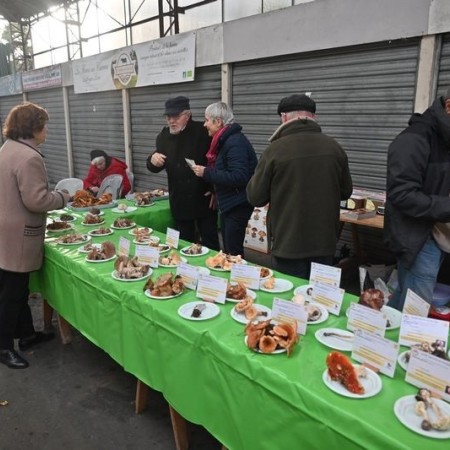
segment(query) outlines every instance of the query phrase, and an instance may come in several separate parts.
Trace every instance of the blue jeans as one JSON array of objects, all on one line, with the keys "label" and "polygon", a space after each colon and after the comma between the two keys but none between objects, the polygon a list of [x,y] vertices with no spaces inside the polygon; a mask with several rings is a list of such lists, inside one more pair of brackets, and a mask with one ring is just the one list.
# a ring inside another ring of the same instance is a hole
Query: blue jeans
[{"label": "blue jeans", "polygon": [[397,263],[398,277],[398,286],[387,305],[395,308],[400,311],[403,309],[405,299],[408,289],[410,289],[424,300],[431,303],[436,282],[440,267],[444,256],[444,252],[440,250],[435,241],[430,237],[418,254],[413,264],[408,270],[399,259]]}]

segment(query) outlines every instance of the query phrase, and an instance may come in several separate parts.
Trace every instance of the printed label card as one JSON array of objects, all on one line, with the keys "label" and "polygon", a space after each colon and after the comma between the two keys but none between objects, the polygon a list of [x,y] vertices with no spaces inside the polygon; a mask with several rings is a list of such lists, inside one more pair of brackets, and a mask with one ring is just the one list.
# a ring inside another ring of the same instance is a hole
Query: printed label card
[{"label": "printed label card", "polygon": [[230,281],[235,283],[241,282],[245,284],[245,286],[251,289],[259,289],[260,279],[260,268],[257,266],[253,266],[242,264],[233,264],[231,269],[230,276]]},{"label": "printed label card", "polygon": [[311,263],[310,283],[313,284],[316,282],[318,282],[338,287],[340,286],[341,275],[342,269],[337,267],[330,266],[317,263]]},{"label": "printed label card", "polygon": [[228,281],[223,278],[209,275],[205,275],[198,280],[196,293],[197,297],[204,299],[206,301],[210,301],[224,304],[226,300],[226,293]]},{"label": "printed label card", "polygon": [[154,268],[158,268],[159,264],[159,258],[160,254],[157,248],[146,246],[136,246],[135,254],[138,258],[139,262],[143,264],[148,264]]},{"label": "printed label card", "polygon": [[344,295],[345,291],[337,286],[329,284],[325,284],[320,282],[315,282],[314,287],[312,293],[312,297],[314,301],[323,305],[330,313],[335,315],[339,315],[342,305]]},{"label": "printed label card", "polygon": [[382,373],[392,378],[394,377],[395,370],[399,349],[400,348],[399,344],[376,334],[375,334],[359,329],[355,333],[351,358],[359,362],[365,363],[376,368]]},{"label": "printed label card", "polygon": [[401,345],[410,346],[415,344],[428,343],[430,346],[439,342],[443,343],[444,350],[447,348],[449,329],[449,322],[431,318],[427,318],[413,315],[403,314],[400,329],[399,338],[399,342]]},{"label": "printed label card", "polygon": [[167,228],[166,237],[166,244],[172,247],[173,248],[178,249],[180,232],[177,230],[171,228]]},{"label": "printed label card", "polygon": [[197,288],[197,285],[200,274],[197,267],[183,262],[177,266],[176,275],[182,276],[183,284],[188,288],[194,290]]},{"label": "printed label card", "polygon": [[119,240],[119,243],[118,254],[121,255],[129,257],[130,251],[131,241],[126,238],[122,236],[121,236]]},{"label": "printed label card", "polygon": [[293,325],[297,330],[297,334],[305,335],[306,331],[308,316],[307,310],[304,305],[300,305],[287,300],[281,299],[276,297],[273,299],[272,312],[272,319],[275,321],[289,323]]},{"label": "printed label card", "polygon": [[431,305],[420,297],[415,292],[408,288],[402,313],[424,317],[428,317],[429,310]]},{"label": "printed label card", "polygon": [[361,330],[381,336],[385,336],[386,324],[386,318],[382,312],[357,303],[351,303],[347,312],[348,316],[347,328],[352,331],[357,330]]}]

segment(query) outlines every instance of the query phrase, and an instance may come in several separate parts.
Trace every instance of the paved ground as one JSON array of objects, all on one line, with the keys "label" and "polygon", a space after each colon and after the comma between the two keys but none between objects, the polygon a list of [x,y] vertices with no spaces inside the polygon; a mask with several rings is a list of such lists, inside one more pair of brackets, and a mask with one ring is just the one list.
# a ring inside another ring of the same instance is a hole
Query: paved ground
[{"label": "paved ground", "polygon": [[[24,354],[31,364],[27,370],[12,370],[0,364],[0,401],[5,400],[9,403],[0,407],[0,450],[76,450],[148,449],[157,450],[173,450],[175,447],[167,404],[160,393],[151,391],[148,409],[140,415],[134,414],[134,403],[136,379],[127,373],[106,354],[74,330],[72,344],[62,345],[58,337]],[[203,427],[190,425],[190,450],[218,450],[222,447]],[[42,329],[42,311],[40,299],[32,299],[31,304],[37,330]],[[249,251],[245,256],[249,261],[270,266],[268,256]]]}]

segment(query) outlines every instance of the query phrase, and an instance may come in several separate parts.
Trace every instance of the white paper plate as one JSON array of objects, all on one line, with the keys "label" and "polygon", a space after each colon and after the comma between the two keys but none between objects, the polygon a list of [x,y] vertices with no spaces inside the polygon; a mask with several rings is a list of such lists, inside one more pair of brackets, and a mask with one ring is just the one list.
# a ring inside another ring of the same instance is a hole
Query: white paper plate
[{"label": "white paper plate", "polygon": [[[224,268],[216,267],[208,265],[207,266],[210,270],[222,272],[229,272],[231,271],[231,267],[226,269]],[[237,263],[238,264],[247,264],[247,261],[243,259],[242,258],[241,262]],[[237,264],[235,263],[230,263],[233,264]]]},{"label": "white paper plate", "polygon": [[[381,308],[381,312],[386,316],[386,318],[389,322],[389,326],[386,326],[386,330],[392,330],[396,329],[400,327],[402,314],[401,312],[391,307],[385,305]],[[347,308],[346,313],[345,313],[348,318],[349,316],[349,312],[350,308]]]},{"label": "white paper plate", "polygon": [[[80,247],[79,246],[78,252],[81,253],[88,253],[93,249],[86,250],[85,251],[84,246]],[[92,243],[91,246],[94,247],[99,250],[101,249],[101,244],[99,243]],[[90,236],[89,237],[90,239]]]},{"label": "white paper plate", "polygon": [[[178,314],[182,317],[189,320],[198,321],[207,320],[215,317],[220,314],[220,308],[216,304],[209,302],[197,301],[193,301],[195,302],[190,302],[181,306],[178,310]],[[192,317],[192,312],[197,304],[203,304],[207,307],[201,313],[200,317]]]},{"label": "white paper plate", "polygon": [[74,242],[66,243],[62,242],[58,242],[58,240],[54,241],[59,245],[67,246],[84,244],[91,240],[91,236],[84,234],[83,233],[80,237],[80,240],[78,240]]},{"label": "white paper plate", "polygon": [[[247,288],[246,291],[247,296],[251,297],[254,301],[256,298],[257,294],[253,291]],[[227,297],[226,300],[232,303],[239,303],[241,300],[230,298]]]},{"label": "white paper plate", "polygon": [[[63,214],[57,216],[57,220],[60,221],[66,222],[68,223],[72,223],[76,221],[77,217],[76,218],[74,214],[63,213]],[[61,215],[67,215],[72,217],[72,219],[68,220],[63,220],[61,219]]]},{"label": "white paper plate", "polygon": [[149,277],[153,272],[153,271],[150,267],[146,275],[142,276],[143,277],[129,279],[121,278],[118,275],[117,271],[115,269],[112,273],[112,278],[118,281],[128,282],[132,282],[139,281],[143,280]]},{"label": "white paper plate", "polygon": [[84,215],[85,216],[89,214],[96,216],[103,216],[104,214],[104,212],[100,210],[101,211],[97,214],[90,213],[88,210]]},{"label": "white paper plate", "polygon": [[88,259],[88,254],[85,258],[85,261],[91,263],[101,263],[110,261],[116,258],[116,255],[114,255],[111,257],[106,259],[100,260],[92,260]]},{"label": "white paper plate", "polygon": [[275,278],[275,284],[273,289],[269,289],[264,287],[264,282],[266,281],[261,281],[260,288],[261,291],[272,293],[279,293],[286,292],[292,289],[294,284],[290,281],[285,279],[279,278]]},{"label": "white paper plate", "polygon": [[[415,406],[417,402],[414,395],[408,395],[398,399],[394,405],[394,412],[399,421],[405,426],[411,430],[426,437],[438,439],[450,439],[450,430],[442,431],[433,430],[426,431],[421,428],[421,424],[423,420],[423,417],[415,413]],[[433,398],[433,400],[445,415],[450,415],[450,405],[447,403],[439,399]],[[432,422],[436,417],[431,409],[428,407],[428,413]]]},{"label": "white paper plate", "polygon": [[159,244],[157,248],[158,248],[159,253],[162,254],[168,253],[168,252],[173,249],[168,245],[166,244]]},{"label": "white paper plate", "polygon": [[[258,349],[250,349],[257,353],[265,354],[267,355],[271,355],[285,353],[287,352],[287,349],[283,348],[280,348],[270,353],[264,353],[262,352]],[[247,342],[247,336],[245,336],[244,340],[245,344],[247,347],[248,349]]]},{"label": "white paper plate", "polygon": [[113,201],[107,204],[93,205],[85,207],[73,207],[71,202],[69,203],[68,204],[68,208],[75,211],[88,211],[92,208],[94,207],[98,209],[106,209],[115,207],[117,205],[117,201]]},{"label": "white paper plate", "polygon": [[88,232],[89,235],[93,237],[101,237],[111,235],[114,233],[114,230],[113,230],[109,228],[109,232],[101,234],[95,233],[98,230],[92,230]]},{"label": "white paper plate", "polygon": [[[175,268],[180,264],[168,264],[170,265],[163,264],[160,262],[159,261],[159,265],[160,267],[169,268]],[[180,257],[181,261],[181,262],[186,263],[187,261],[187,259],[183,257]]]},{"label": "white paper plate", "polygon": [[151,295],[150,290],[148,289],[144,292],[147,297],[154,299],[161,300],[165,300],[174,298],[179,296],[183,294],[184,292],[185,291],[181,291],[180,293],[169,296],[157,296]]},{"label": "white paper plate", "polygon": [[312,306],[316,307],[320,310],[321,314],[320,318],[316,321],[312,321],[308,320],[306,324],[313,325],[314,325],[322,323],[326,321],[329,317],[329,313],[327,309],[322,305],[314,302],[309,302],[308,304]]},{"label": "white paper plate", "polygon": [[180,252],[181,253],[185,256],[192,257],[198,257],[206,255],[209,251],[209,249],[208,247],[202,246],[201,253],[197,254],[190,254],[185,252],[191,247],[189,246],[181,249]]},{"label": "white paper plate", "polygon": [[86,223],[83,221],[82,220],[81,225],[89,227],[96,227],[104,224],[105,222],[104,218],[102,221],[95,223]]},{"label": "white paper plate", "polygon": [[[236,307],[233,307],[230,313],[231,317],[238,322],[246,325],[249,321],[245,316],[245,312],[237,312],[235,308]],[[262,315],[257,316],[254,320],[266,320],[271,319],[271,313],[272,313],[271,309],[267,307],[264,305],[258,304],[254,304],[254,305],[256,309],[267,313],[267,316],[260,316]]]},{"label": "white paper plate", "polygon": [[124,214],[136,211],[137,209],[137,207],[135,206],[127,206],[127,208],[126,210],[120,209],[117,207],[112,209],[111,211],[115,213],[124,213]]},{"label": "white paper plate", "polygon": [[[316,331],[315,336],[318,341],[324,345],[330,348],[342,351],[352,351],[354,334],[350,331],[336,328],[323,328]],[[324,333],[334,333],[345,336],[349,336],[349,339],[336,336],[325,336]]]},{"label": "white paper plate", "polygon": [[138,227],[133,230],[131,230],[127,233],[133,236],[136,236],[136,233],[141,231],[148,230],[148,236],[150,239],[150,235],[153,231],[153,229],[149,227]]},{"label": "white paper plate", "polygon": [[205,267],[197,267],[197,269],[198,273],[202,276],[206,275],[206,276],[211,274],[209,273],[211,273],[209,269]]},{"label": "white paper plate", "polygon": [[399,354],[397,360],[398,363],[403,370],[407,371],[408,365],[409,364],[406,358],[407,355],[410,351],[410,349]]},{"label": "white paper plate", "polygon": [[332,380],[330,379],[327,368],[323,373],[322,378],[326,386],[338,394],[347,397],[357,399],[362,399],[372,397],[379,393],[382,388],[382,382],[380,376],[369,368],[366,368],[367,373],[367,377],[359,377],[359,380],[365,391],[363,394],[356,394],[351,392],[347,390],[341,382]]},{"label": "white paper plate", "polygon": [[150,207],[155,205],[155,203],[145,204],[139,204],[135,203],[135,207],[138,208],[143,208]]},{"label": "white paper plate", "polygon": [[[313,285],[309,284],[301,286],[300,286],[294,289],[294,295],[302,295],[307,302],[314,302],[313,298],[311,294],[313,287]],[[311,290],[309,293],[307,292]]]},{"label": "white paper plate", "polygon": [[[71,223],[67,223],[68,227],[67,228],[57,229],[52,230],[47,228],[46,229],[47,233],[52,234],[59,234],[68,232],[74,229],[74,225]],[[65,221],[64,223],[66,223]]]},{"label": "white paper plate", "polygon": [[121,230],[130,229],[136,226],[136,223],[134,222],[133,221],[130,225],[121,227],[116,226],[115,227],[113,223],[110,227],[110,228],[118,230]]}]

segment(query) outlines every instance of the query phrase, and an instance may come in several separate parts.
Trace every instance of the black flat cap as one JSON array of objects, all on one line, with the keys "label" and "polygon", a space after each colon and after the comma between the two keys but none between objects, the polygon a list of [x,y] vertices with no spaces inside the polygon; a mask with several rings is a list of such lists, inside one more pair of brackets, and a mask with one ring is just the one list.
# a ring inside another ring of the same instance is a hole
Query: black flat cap
[{"label": "black flat cap", "polygon": [[282,98],[280,102],[277,109],[278,115],[289,112],[296,111],[307,111],[314,114],[316,111],[316,106],[315,102],[311,98],[304,94],[295,94],[290,96]]},{"label": "black flat cap", "polygon": [[165,110],[164,115],[177,115],[186,110],[190,110],[189,98],[182,96],[177,96],[179,97],[170,98],[166,101],[165,106]]}]

